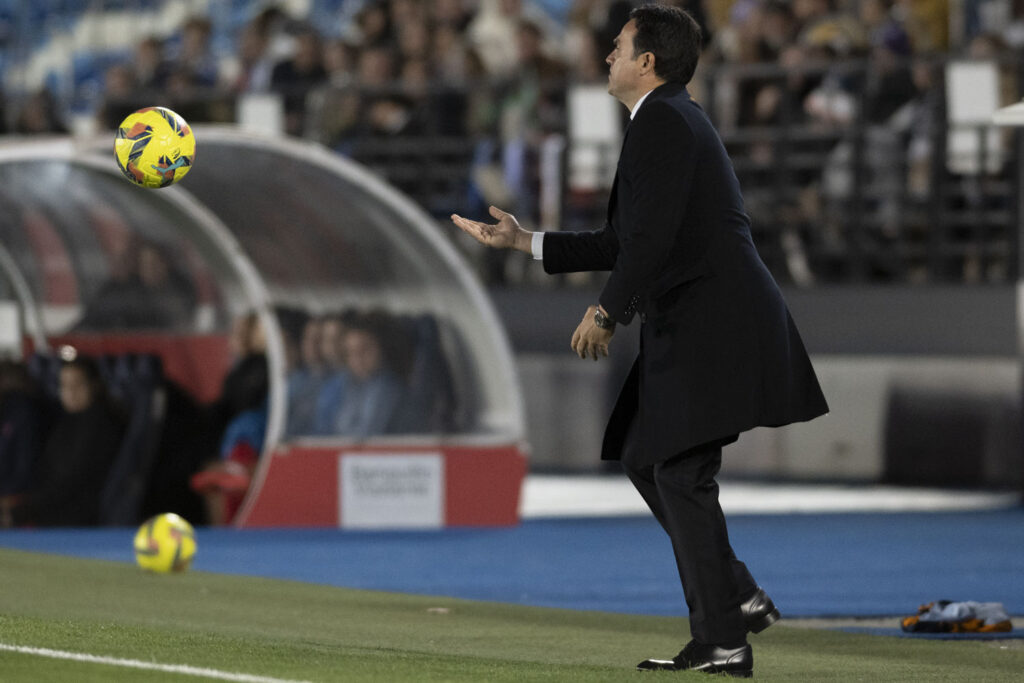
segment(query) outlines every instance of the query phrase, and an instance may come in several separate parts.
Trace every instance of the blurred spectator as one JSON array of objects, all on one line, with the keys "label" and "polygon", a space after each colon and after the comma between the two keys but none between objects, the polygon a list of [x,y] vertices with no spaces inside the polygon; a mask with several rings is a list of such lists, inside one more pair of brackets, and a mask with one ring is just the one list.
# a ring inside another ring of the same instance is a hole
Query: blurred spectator
[{"label": "blurred spectator", "polygon": [[53,94],[47,88],[43,88],[30,95],[22,106],[14,123],[13,132],[17,134],[33,135],[38,134],[65,134],[69,131],[63,121]]},{"label": "blurred spectator", "polygon": [[185,85],[196,87],[214,87],[218,82],[218,65],[211,48],[212,23],[207,17],[193,16],[187,20],[183,26],[179,45],[169,61],[167,67],[170,77],[178,76]]},{"label": "blurred spectator", "polygon": [[906,25],[915,53],[937,53],[949,49],[950,43],[951,3],[947,0],[899,0],[899,10],[906,18]]},{"label": "blurred spectator", "polygon": [[153,311],[154,326],[172,328],[191,325],[194,315],[196,300],[196,292],[190,280],[179,270],[175,267],[167,249],[155,242],[142,243],[139,253],[139,279],[149,296]]},{"label": "blurred spectator", "polygon": [[563,130],[565,109],[564,80],[567,74],[566,66],[558,59],[547,54],[543,46],[543,36],[539,25],[529,21],[524,21],[518,25],[515,75],[510,81],[501,104],[502,128],[504,140],[523,139],[534,139],[549,132]]},{"label": "blurred spectator", "polygon": [[376,94],[389,90],[396,75],[396,57],[392,48],[388,45],[383,43],[364,47],[359,50],[356,69],[356,79],[362,89],[371,93]]},{"label": "blurred spectator", "polygon": [[287,426],[286,430],[288,435],[309,435],[315,433],[317,403],[324,384],[328,377],[329,368],[322,353],[322,338],[323,319],[314,317],[307,321],[303,330],[300,349],[300,361],[296,368],[289,374],[287,390],[288,400]]},{"label": "blurred spectator", "polygon": [[353,310],[324,315],[320,323],[320,355],[324,364],[326,376],[322,383],[317,400],[313,433],[323,435],[333,433],[333,420],[339,409],[349,378],[344,349],[344,338],[349,323],[357,316]]},{"label": "blurred spectator", "polygon": [[543,36],[549,32],[554,35],[558,32],[553,20],[541,9],[527,0],[480,0],[477,12],[466,28],[466,35],[470,44],[478,53],[488,74],[500,77],[514,75],[518,61],[520,25],[525,21],[533,25]]},{"label": "blurred spectator", "polygon": [[460,33],[464,31],[470,19],[466,4],[459,0],[429,0],[429,15],[436,27],[449,27]]},{"label": "blurred spectator", "polygon": [[1002,28],[1002,36],[1009,47],[1018,51],[1024,49],[1024,0],[1012,0],[1011,4],[1010,19]]},{"label": "blurred spectator", "polygon": [[88,302],[82,317],[76,325],[76,329],[171,329],[192,326],[197,296],[191,281],[174,266],[166,248],[154,242],[145,241],[133,236],[121,246],[122,251],[113,258],[110,275]]},{"label": "blurred spectator", "polygon": [[428,58],[431,41],[431,26],[423,19],[418,21],[408,21],[399,25],[396,44],[399,59],[405,62],[411,60]]},{"label": "blurred spectator", "polygon": [[302,356],[301,347],[306,324],[311,319],[309,314],[304,310],[293,306],[279,305],[274,307],[274,311],[282,339],[286,373],[289,373],[300,365]]},{"label": "blurred spectator", "polygon": [[413,102],[405,95],[396,94],[394,95],[378,96],[371,99],[367,105],[365,116],[367,125],[364,134],[374,137],[387,137],[403,135],[412,135],[422,132],[421,124],[415,119],[415,110]]},{"label": "blurred spectator", "polygon": [[436,26],[432,34],[431,57],[438,78],[448,86],[464,85],[475,75],[473,66],[471,62],[471,52],[463,41],[458,29],[450,24],[443,23]]},{"label": "blurred spectator", "polygon": [[357,49],[339,40],[327,42],[324,48],[324,65],[327,79],[323,85],[310,91],[307,97],[307,129],[309,136],[334,149],[354,136],[360,121],[361,96],[356,83],[356,64],[358,57]]},{"label": "blurred spectator", "polygon": [[270,87],[273,62],[269,52],[268,28],[265,24],[254,21],[243,26],[237,40],[237,58],[227,70],[231,72],[227,82],[230,90],[235,93],[264,92]]},{"label": "blurred spectator", "polygon": [[398,416],[405,392],[404,386],[385,354],[387,328],[383,327],[380,316],[360,316],[348,322],[343,339],[343,346],[347,367],[348,377],[337,412],[333,417],[332,433],[357,438],[388,433],[395,430],[394,419]]},{"label": "blurred spectator", "polygon": [[757,44],[758,58],[764,61],[773,61],[777,59],[783,49],[794,40],[797,27],[796,19],[789,4],[779,0],[770,0],[763,5],[762,24]]},{"label": "blurred spectator", "polygon": [[233,419],[241,413],[258,407],[263,404],[268,392],[269,380],[266,356],[266,340],[257,312],[248,312],[235,319],[229,340],[230,351],[234,361],[223,379],[220,395],[211,407],[215,429],[222,434]]},{"label": "blurred spectator", "polygon": [[132,64],[133,79],[136,86],[144,90],[154,91],[165,86],[171,66],[165,59],[163,41],[154,35],[141,40],[136,47]]},{"label": "blurred spectator", "polygon": [[[500,186],[492,175],[476,175],[487,204],[510,206],[521,222],[528,225],[538,225],[539,167],[539,149],[545,137],[564,130],[566,69],[562,62],[544,53],[541,28],[531,21],[523,20],[517,26],[516,61],[512,76],[506,79],[498,89],[498,118],[500,147],[496,150],[499,159],[479,158],[485,164],[501,164]],[[483,255],[491,282],[500,283],[506,281],[509,252],[501,250],[489,250]],[[490,153],[489,147],[479,147],[478,153]],[[504,203],[500,200],[508,198],[513,204]]]},{"label": "blurred spectator", "polygon": [[871,50],[872,69],[868,72],[868,79],[865,85],[865,106],[864,117],[869,124],[883,123],[916,94],[909,63],[911,52],[910,39],[900,23],[892,15],[892,0],[860,0],[860,17],[868,31]]},{"label": "blurred spectator", "polygon": [[18,495],[0,497],[0,522],[5,526],[89,526],[98,523],[100,494],[112,463],[118,451],[124,430],[123,417],[110,400],[95,361],[85,355],[63,362],[59,374],[59,398],[61,410],[50,431],[35,471],[35,487]]},{"label": "blurred spectator", "polygon": [[329,86],[338,88],[350,85],[356,80],[355,70],[358,59],[358,50],[344,41],[338,40],[333,40],[326,43],[323,49],[323,61]]},{"label": "blurred spectator", "polygon": [[386,44],[390,42],[393,37],[391,21],[386,1],[382,0],[371,0],[363,5],[356,18],[356,29],[353,36],[354,42],[363,48]]},{"label": "blurred spectator", "polygon": [[600,54],[597,34],[589,29],[582,29],[575,36],[571,49],[568,53],[567,65],[570,70],[571,80],[574,84],[598,84],[603,82],[607,75],[606,55]]},{"label": "blurred spectator", "polygon": [[293,55],[288,59],[274,66],[271,77],[271,88],[281,93],[284,99],[285,131],[292,135],[301,135],[305,127],[306,97],[311,90],[326,82],[327,74],[323,63],[322,46],[320,36],[312,27],[304,26],[295,36],[295,46]]},{"label": "blurred spectator", "polygon": [[96,115],[96,119],[100,127],[104,130],[116,130],[124,119],[138,108],[138,98],[139,89],[132,70],[128,65],[116,64],[108,68],[104,75],[104,83],[103,100]]},{"label": "blurred spectator", "polygon": [[265,332],[257,314],[251,311],[237,319],[232,336],[232,346],[237,360],[225,378],[221,397],[215,406],[215,423],[223,424],[217,457],[191,478],[191,487],[204,497],[209,524],[219,525],[230,523],[236,514],[248,489],[252,475],[264,446],[268,417],[268,400],[269,380],[266,356],[266,341]]},{"label": "blurred spectator", "polygon": [[867,43],[866,31],[856,17],[844,7],[840,7],[834,0],[793,0],[793,13],[799,25],[798,40],[802,45],[827,48],[831,54],[844,57],[864,50]]},{"label": "blurred spectator", "polygon": [[0,497],[22,493],[32,487],[32,470],[42,446],[44,430],[48,423],[46,410],[38,387],[23,363],[10,360],[0,360]]},{"label": "blurred spectator", "polygon": [[390,22],[400,42],[400,33],[407,27],[411,25],[425,25],[427,20],[426,3],[421,0],[388,0],[387,5]]}]

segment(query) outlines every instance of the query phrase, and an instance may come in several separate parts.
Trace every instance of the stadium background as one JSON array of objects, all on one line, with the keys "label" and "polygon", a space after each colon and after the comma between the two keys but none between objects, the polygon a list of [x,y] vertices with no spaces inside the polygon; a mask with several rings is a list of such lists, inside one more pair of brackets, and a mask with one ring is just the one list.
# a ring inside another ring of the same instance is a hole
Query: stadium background
[{"label": "stadium background", "polygon": [[[782,285],[834,411],[815,423],[746,435],[726,458],[726,477],[762,484],[769,497],[782,482],[945,487],[938,508],[955,508],[965,489],[1007,493],[986,498],[981,507],[1014,507],[1024,482],[1019,315],[1022,133],[989,126],[993,111],[1018,101],[1024,89],[1024,13],[1018,1],[769,2],[683,1],[707,27],[708,45],[693,90],[721,131],[743,185],[759,251]],[[477,271],[507,331],[524,400],[531,474],[607,475],[595,458],[605,415],[635,349],[635,330],[620,330],[610,363],[576,364],[567,353],[567,329],[600,289],[601,276],[546,277],[528,260],[476,250],[445,224],[448,214],[482,215],[489,202],[510,209],[530,228],[588,230],[601,222],[624,115],[604,92],[602,58],[629,4],[616,2],[478,2],[394,0],[381,4],[323,0],[270,3],[103,0],[77,2],[0,2],[4,143],[65,134],[84,140],[102,139],[125,113],[160,101],[196,124],[229,122],[261,133],[304,137],[368,168],[412,198]],[[821,601],[802,606],[806,585],[786,584],[782,594],[802,614],[873,614],[898,599],[895,611],[935,597],[904,586],[874,603],[846,609],[841,596],[872,594],[855,570],[842,593],[829,584],[839,563],[819,573]],[[1019,613],[1024,606],[1013,586],[1014,557],[997,553],[985,559],[1002,572],[973,574],[965,567],[922,582],[925,588],[985,590]],[[1014,510],[989,517],[928,516],[930,540],[973,538],[988,552],[996,544],[970,524],[1021,527]],[[73,546],[64,535],[6,534],[4,545],[44,550]],[[877,535],[918,522],[897,515],[872,519]],[[68,549],[74,553],[116,559],[115,541],[92,537],[102,550]],[[895,507],[915,496],[906,489],[872,488]],[[432,592],[420,582],[358,583],[351,585]],[[310,72],[292,60],[300,45],[323,64]],[[232,573],[253,560],[217,558],[208,568]],[[768,518],[785,535],[814,518]],[[925,563],[942,563],[942,552],[907,545]],[[865,519],[853,515],[831,531],[843,537]],[[748,544],[773,533],[750,519]],[[909,570],[912,562],[878,570],[882,575]],[[524,534],[544,536],[545,528],[526,524]],[[801,579],[791,566],[774,579]],[[510,599],[484,590],[468,597]],[[512,542],[544,553],[526,537]],[[615,606],[535,601],[587,608]]]}]

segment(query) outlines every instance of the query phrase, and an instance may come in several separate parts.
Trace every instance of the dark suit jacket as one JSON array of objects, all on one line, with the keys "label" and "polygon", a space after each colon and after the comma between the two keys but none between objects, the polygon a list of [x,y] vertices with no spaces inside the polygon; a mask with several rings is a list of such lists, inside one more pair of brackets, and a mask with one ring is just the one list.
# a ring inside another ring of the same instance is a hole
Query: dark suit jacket
[{"label": "dark suit jacket", "polygon": [[544,238],[544,268],[550,273],[590,270],[612,270],[599,301],[613,319],[627,325],[638,312],[642,319],[640,353],[620,394],[606,430],[602,458],[620,459],[629,425],[636,419],[635,447],[627,457],[631,463],[641,465],[662,461],[695,446],[731,437],[756,426],[777,426],[811,419],[829,410],[814,372],[778,287],[754,248],[737,178],[722,142],[705,114],[680,84],[665,83],[650,93],[627,128],[604,229],[593,232],[548,232]]}]

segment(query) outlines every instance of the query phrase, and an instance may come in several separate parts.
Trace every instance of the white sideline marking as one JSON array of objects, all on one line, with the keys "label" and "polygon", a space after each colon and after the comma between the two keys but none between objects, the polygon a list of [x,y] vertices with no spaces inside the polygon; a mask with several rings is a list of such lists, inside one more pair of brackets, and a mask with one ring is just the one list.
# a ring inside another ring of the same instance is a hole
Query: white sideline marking
[{"label": "white sideline marking", "polygon": [[246,674],[221,671],[213,669],[181,665],[172,665],[80,653],[49,649],[0,643],[1,650],[52,658],[158,671],[247,683],[310,683],[306,681],[298,681]]}]

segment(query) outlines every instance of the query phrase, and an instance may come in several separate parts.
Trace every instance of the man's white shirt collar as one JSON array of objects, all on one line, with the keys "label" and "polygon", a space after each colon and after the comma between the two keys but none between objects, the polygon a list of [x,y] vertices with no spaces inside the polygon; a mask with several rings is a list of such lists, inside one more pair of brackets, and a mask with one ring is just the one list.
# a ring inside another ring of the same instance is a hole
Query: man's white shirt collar
[{"label": "man's white shirt collar", "polygon": [[630,116],[630,120],[632,120],[643,103],[653,90],[653,89],[643,95],[636,103],[632,109]]}]

